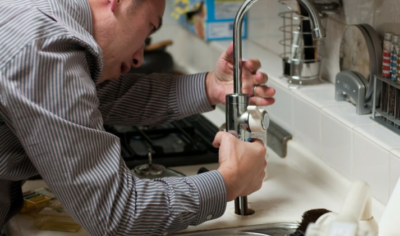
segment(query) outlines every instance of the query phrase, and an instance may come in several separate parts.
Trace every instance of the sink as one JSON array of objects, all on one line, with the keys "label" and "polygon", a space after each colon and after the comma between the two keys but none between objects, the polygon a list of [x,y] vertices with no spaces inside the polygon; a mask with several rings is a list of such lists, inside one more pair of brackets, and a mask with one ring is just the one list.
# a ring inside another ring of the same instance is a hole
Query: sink
[{"label": "sink", "polygon": [[179,236],[287,236],[295,232],[296,228],[298,227],[298,223],[291,223],[273,223],[260,225],[241,227],[225,229],[209,230],[197,232],[192,232],[173,234]]}]

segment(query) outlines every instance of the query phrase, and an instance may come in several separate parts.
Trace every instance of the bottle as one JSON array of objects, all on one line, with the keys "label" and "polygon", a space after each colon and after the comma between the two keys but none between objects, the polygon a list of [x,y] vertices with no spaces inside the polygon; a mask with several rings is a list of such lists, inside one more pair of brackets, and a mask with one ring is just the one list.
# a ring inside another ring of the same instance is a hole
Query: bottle
[{"label": "bottle", "polygon": [[390,77],[390,66],[391,48],[391,44],[392,36],[393,34],[388,32],[384,34],[383,51],[383,68],[382,73],[383,77],[388,78]]},{"label": "bottle", "polygon": [[[391,75],[391,60],[392,40],[393,34],[389,32],[388,32],[384,34],[383,51],[383,61],[382,76],[385,78],[390,79]],[[381,96],[380,103],[380,107],[383,112],[387,112],[388,100],[388,84],[386,83],[382,83]]]},{"label": "bottle", "polygon": [[391,71],[391,80],[393,81],[397,81],[397,64],[398,56],[397,51],[398,49],[399,37],[398,35],[394,35],[393,37],[392,35],[391,54],[390,52],[391,57],[390,61],[391,61],[390,65]]}]

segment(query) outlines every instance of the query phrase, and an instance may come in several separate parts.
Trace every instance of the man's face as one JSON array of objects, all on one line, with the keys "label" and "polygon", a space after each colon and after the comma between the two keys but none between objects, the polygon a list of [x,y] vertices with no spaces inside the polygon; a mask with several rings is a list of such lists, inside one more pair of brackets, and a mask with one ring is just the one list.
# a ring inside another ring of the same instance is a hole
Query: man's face
[{"label": "man's face", "polygon": [[138,67],[143,63],[144,40],[161,27],[163,14],[165,9],[165,0],[144,0],[139,5],[135,5],[135,0],[109,0],[108,4],[104,4],[99,13],[94,14],[94,35],[95,39],[100,46],[103,52],[103,60],[104,64],[102,74],[99,83],[108,80],[113,80],[118,79],[121,75],[127,73],[132,67]]}]

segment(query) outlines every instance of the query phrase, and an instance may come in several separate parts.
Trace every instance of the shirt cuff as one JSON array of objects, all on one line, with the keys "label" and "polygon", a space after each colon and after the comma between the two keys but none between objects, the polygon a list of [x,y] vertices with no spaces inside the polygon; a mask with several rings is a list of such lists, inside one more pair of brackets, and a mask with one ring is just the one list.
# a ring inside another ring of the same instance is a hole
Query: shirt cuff
[{"label": "shirt cuff", "polygon": [[227,201],[227,195],[225,183],[223,178],[219,171],[216,170],[190,177],[197,189],[199,193],[200,201],[200,207],[198,215],[190,224],[193,225],[197,225],[202,223],[206,221],[218,218],[223,215],[226,209]]},{"label": "shirt cuff", "polygon": [[183,76],[179,77],[176,81],[176,93],[179,110],[182,117],[190,116],[190,115],[202,113],[210,111],[216,107],[210,105],[208,98],[207,98],[205,81],[207,73],[201,73],[197,74]]}]

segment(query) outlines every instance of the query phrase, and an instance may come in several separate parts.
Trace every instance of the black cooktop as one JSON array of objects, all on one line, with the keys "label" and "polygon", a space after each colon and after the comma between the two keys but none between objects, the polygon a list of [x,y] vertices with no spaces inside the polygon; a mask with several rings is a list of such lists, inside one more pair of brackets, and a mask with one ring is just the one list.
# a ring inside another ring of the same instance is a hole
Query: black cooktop
[{"label": "black cooktop", "polygon": [[119,137],[121,141],[121,155],[131,169],[140,164],[148,163],[148,150],[150,149],[152,153],[153,163],[163,165],[167,167],[176,166],[191,165],[218,162],[218,150],[211,145],[218,130],[218,128],[201,115],[196,115],[166,124],[151,126],[109,126],[105,125],[105,129],[109,132]]}]

